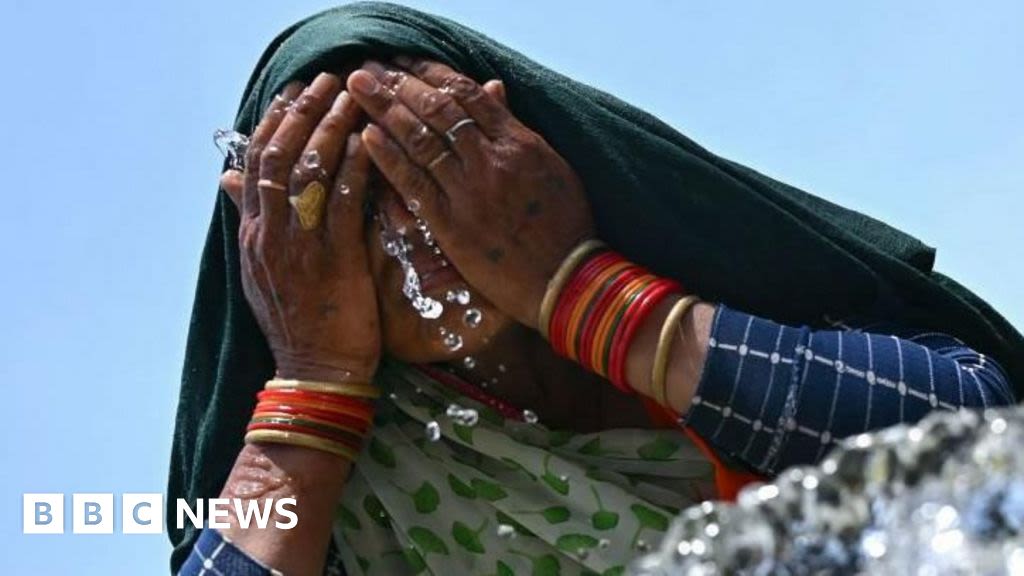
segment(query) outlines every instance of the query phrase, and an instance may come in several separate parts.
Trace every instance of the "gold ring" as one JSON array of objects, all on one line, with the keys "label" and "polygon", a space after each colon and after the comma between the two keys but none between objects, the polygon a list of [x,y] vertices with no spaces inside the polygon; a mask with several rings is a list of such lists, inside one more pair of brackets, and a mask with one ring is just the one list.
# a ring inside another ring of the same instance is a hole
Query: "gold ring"
[{"label": "gold ring", "polygon": [[299,195],[289,197],[289,202],[296,211],[300,225],[305,230],[311,230],[318,227],[323,216],[326,193],[324,185],[318,181],[310,181]]},{"label": "gold ring", "polygon": [[469,118],[463,118],[450,127],[445,133],[446,139],[451,143],[455,143],[456,139],[455,133],[459,129],[476,123],[475,119]]},{"label": "gold ring", "polygon": [[257,188],[266,188],[283,192],[287,191],[287,186],[285,185],[269,179],[259,179],[257,182]]},{"label": "gold ring", "polygon": [[427,168],[428,170],[432,170],[439,164],[451,155],[451,150],[445,150],[439,154],[432,160],[428,163]]}]

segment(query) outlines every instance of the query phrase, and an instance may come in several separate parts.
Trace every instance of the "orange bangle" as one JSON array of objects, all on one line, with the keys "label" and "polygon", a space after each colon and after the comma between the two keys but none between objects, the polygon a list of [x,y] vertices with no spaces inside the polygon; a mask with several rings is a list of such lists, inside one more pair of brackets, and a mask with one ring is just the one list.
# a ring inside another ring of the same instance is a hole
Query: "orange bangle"
[{"label": "orange bangle", "polygon": [[334,404],[307,401],[295,400],[277,403],[298,408],[312,408],[317,410],[350,416],[368,424],[372,421],[372,414],[368,411]]},{"label": "orange bangle", "polygon": [[626,285],[611,303],[601,320],[595,333],[594,342],[598,345],[594,347],[591,359],[591,364],[594,370],[603,376],[607,375],[608,352],[606,344],[612,328],[615,324],[615,320],[621,317],[625,306],[637,294],[643,291],[656,278],[646,273]]},{"label": "orange bangle", "polygon": [[593,305],[600,293],[607,287],[609,279],[631,266],[630,262],[622,261],[613,263],[606,269],[597,274],[591,281],[576,303],[570,317],[567,332],[567,349],[570,358],[577,359],[579,350],[579,336],[582,331],[582,325],[587,317],[587,313],[592,310]]},{"label": "orange bangle", "polygon": [[366,436],[366,431],[334,421],[318,418],[312,415],[304,414],[298,414],[269,410],[253,414],[253,422],[258,421],[263,418],[286,419],[290,419],[294,420],[298,423],[305,421],[332,428],[360,437]]}]

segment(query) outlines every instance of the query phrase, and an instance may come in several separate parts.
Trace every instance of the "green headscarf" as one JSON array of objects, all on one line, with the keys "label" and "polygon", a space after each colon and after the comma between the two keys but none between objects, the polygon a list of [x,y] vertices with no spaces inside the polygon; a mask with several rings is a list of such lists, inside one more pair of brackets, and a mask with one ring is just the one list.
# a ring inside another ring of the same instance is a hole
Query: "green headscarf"
[{"label": "green headscarf", "polygon": [[[338,69],[369,56],[420,55],[444,62],[478,80],[504,79],[510,106],[517,117],[540,134],[567,159],[585,183],[600,237],[628,258],[679,281],[702,297],[783,322],[817,324],[824,314],[840,317],[856,314],[952,334],[1002,363],[1021,396],[1024,379],[1024,338],[982,300],[952,280],[932,270],[935,250],[892,227],[771,179],[711,153],[652,116],[613,97],[553,72],[479,33],[451,21],[399,6],[380,3],[356,3],[323,12],[289,27],[270,43],[249,80],[234,127],[250,134],[273,96],[293,79],[309,80],[320,71]],[[273,372],[273,360],[241,290],[237,241],[238,213],[223,193],[218,199],[204,251],[188,340],[169,479],[168,499],[216,497],[241,447],[245,426],[255,405],[255,394]],[[172,513],[167,522],[174,549],[171,566],[176,570],[188,555],[198,532],[175,529]]]}]

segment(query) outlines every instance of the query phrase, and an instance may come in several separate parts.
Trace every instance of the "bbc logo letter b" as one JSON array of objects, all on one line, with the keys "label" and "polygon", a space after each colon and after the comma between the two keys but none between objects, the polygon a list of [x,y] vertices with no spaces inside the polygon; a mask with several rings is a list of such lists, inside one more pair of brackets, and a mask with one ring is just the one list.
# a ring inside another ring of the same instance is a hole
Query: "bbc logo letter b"
[{"label": "bbc logo letter b", "polygon": [[23,497],[23,534],[62,534],[64,530],[64,518],[63,513],[64,495],[60,493],[25,493]]},{"label": "bbc logo letter b", "polygon": [[113,493],[74,493],[73,498],[73,534],[112,534],[114,527],[114,506]]}]

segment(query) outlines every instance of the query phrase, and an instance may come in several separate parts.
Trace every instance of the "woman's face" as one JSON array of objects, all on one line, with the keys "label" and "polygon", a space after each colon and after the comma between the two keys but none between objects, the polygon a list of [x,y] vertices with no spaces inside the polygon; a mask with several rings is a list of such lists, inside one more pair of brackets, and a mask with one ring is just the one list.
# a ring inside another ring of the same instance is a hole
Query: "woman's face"
[{"label": "woman's face", "polygon": [[[398,360],[413,363],[448,362],[477,354],[485,348],[500,331],[512,324],[513,320],[496,309],[466,282],[454,267],[425,242],[423,235],[416,227],[416,218],[406,208],[397,192],[382,178],[376,178],[373,187],[373,210],[377,216],[367,224],[367,241],[370,265],[378,295],[384,351]],[[444,310],[439,319],[422,318],[403,293],[404,271],[398,259],[386,253],[381,238],[381,231],[384,224],[395,230],[404,230],[404,236],[410,247],[409,258],[418,274],[423,294],[443,304]],[[446,300],[447,293],[468,290],[471,301],[466,305]],[[446,345],[444,332],[456,333],[462,340],[461,348],[453,349],[451,337]],[[478,325],[465,320],[469,309],[478,310],[482,317]]]}]

